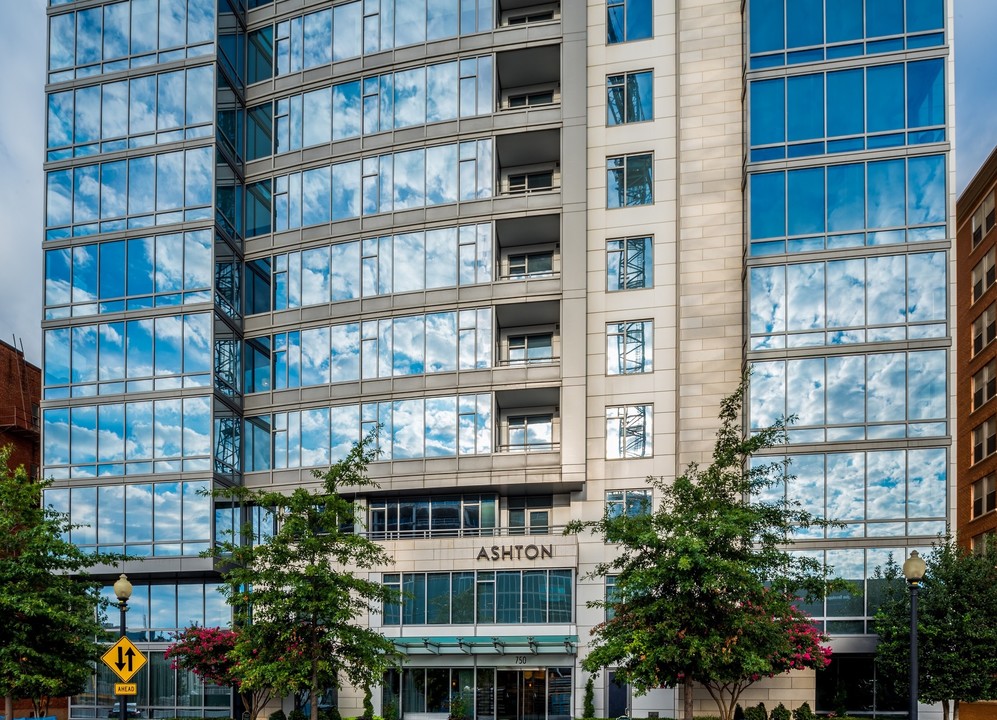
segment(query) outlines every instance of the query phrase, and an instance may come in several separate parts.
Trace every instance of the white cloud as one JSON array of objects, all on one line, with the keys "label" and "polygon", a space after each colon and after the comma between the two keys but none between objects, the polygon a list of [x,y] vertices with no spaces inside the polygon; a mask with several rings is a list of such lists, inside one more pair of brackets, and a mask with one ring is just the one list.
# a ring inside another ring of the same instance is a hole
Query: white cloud
[{"label": "white cloud", "polygon": [[956,3],[955,20],[956,72],[957,172],[957,191],[961,192],[997,143],[997,125],[991,121],[997,111],[997,94],[993,93],[992,70],[994,57],[993,28],[997,23],[997,4],[990,0],[960,0]]}]

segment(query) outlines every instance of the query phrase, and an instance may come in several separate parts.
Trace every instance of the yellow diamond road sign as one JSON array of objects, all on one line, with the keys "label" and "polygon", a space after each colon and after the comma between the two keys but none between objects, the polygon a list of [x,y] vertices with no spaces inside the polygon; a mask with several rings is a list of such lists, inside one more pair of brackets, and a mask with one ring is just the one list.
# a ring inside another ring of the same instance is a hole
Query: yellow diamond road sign
[{"label": "yellow diamond road sign", "polygon": [[102,655],[102,661],[114,672],[123,683],[127,683],[146,663],[147,659],[127,637],[122,637]]}]

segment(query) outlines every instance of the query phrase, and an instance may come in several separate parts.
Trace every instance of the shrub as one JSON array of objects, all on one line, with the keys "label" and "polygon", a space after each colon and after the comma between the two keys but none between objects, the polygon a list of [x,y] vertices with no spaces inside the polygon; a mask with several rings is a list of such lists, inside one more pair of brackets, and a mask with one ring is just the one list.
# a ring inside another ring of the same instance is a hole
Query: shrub
[{"label": "shrub", "polygon": [[802,704],[793,711],[793,720],[817,720],[815,714],[807,701]]},{"label": "shrub", "polygon": [[769,720],[767,711],[763,702],[758,704],[757,706],[747,708],[744,712],[745,720]]},{"label": "shrub", "polygon": [[583,703],[583,719],[591,719],[595,717],[594,696],[594,682],[592,677],[590,676],[586,682]]},{"label": "shrub", "polygon": [[468,716],[468,710],[467,703],[461,694],[456,694],[450,699],[449,710],[449,720],[465,720]]},{"label": "shrub", "polygon": [[293,709],[287,716],[287,720],[308,720],[307,716],[306,716],[302,710],[298,709]]},{"label": "shrub", "polygon": [[770,716],[770,720],[791,720],[791,712],[781,703],[779,703],[776,708],[773,709]]},{"label": "shrub", "polygon": [[735,707],[733,715],[733,720],[745,720],[745,715],[744,710],[738,702]]},{"label": "shrub", "polygon": [[384,720],[398,720],[398,706],[393,699],[385,704],[382,710]]},{"label": "shrub", "polygon": [[342,720],[342,718],[338,706],[334,705],[327,708],[320,708],[318,715],[319,715],[319,720]]},{"label": "shrub", "polygon": [[268,720],[288,720],[286,715],[282,709],[276,710],[278,711],[273,712],[268,716]]},{"label": "shrub", "polygon": [[365,690],[363,701],[363,705],[364,711],[362,716],[363,720],[373,720],[374,716],[374,709],[372,701],[372,694],[370,689],[368,686]]}]

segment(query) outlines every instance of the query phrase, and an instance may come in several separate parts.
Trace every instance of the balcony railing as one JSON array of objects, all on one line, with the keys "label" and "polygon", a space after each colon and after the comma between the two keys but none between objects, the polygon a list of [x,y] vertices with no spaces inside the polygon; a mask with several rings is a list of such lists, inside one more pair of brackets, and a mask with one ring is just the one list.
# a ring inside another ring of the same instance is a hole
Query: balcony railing
[{"label": "balcony railing", "polygon": [[396,540],[419,539],[449,537],[454,538],[518,537],[548,535],[564,535],[565,525],[551,525],[543,527],[453,528],[390,530],[369,530],[362,534],[371,540]]}]

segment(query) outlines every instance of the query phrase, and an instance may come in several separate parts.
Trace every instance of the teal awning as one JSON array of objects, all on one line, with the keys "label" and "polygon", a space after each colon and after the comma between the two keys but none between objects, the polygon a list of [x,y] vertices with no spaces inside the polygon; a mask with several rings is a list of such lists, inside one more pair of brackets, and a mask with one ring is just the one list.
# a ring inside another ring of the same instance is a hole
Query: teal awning
[{"label": "teal awning", "polygon": [[554,636],[497,636],[491,637],[469,636],[440,636],[392,638],[395,648],[401,653],[407,655],[453,655],[464,654],[515,655],[566,654],[575,655],[577,651],[577,635],[558,635]]}]

